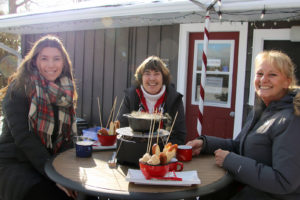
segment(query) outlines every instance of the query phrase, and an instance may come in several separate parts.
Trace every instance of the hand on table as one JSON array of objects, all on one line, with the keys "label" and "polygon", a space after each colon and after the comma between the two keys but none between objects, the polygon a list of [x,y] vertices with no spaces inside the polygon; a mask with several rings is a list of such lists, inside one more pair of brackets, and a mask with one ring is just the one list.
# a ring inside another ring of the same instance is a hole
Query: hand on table
[{"label": "hand on table", "polygon": [[201,139],[194,139],[196,140],[192,140],[186,143],[186,145],[191,146],[192,146],[192,154],[193,156],[198,155],[199,155],[202,149],[203,145],[203,140]]},{"label": "hand on table", "polygon": [[224,166],[223,165],[223,163],[226,157],[229,153],[230,152],[225,150],[219,149],[218,149],[213,153],[215,154],[215,158],[216,164],[220,167]]},{"label": "hand on table", "polygon": [[58,188],[59,188],[66,193],[68,197],[73,197],[71,198],[76,199],[78,194],[77,193],[77,192],[67,188],[57,183],[56,184]]}]

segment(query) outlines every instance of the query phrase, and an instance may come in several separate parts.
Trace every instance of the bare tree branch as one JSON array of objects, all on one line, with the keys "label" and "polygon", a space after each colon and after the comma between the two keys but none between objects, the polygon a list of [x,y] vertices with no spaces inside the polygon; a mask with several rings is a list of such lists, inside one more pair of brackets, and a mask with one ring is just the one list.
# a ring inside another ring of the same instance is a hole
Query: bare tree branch
[{"label": "bare tree branch", "polygon": [[[28,2],[31,2],[31,0],[25,0],[23,2],[21,2],[18,4],[15,2],[16,3],[16,7],[22,6],[22,5],[27,4]],[[11,0],[10,0],[11,1]],[[14,1],[15,1],[15,0]]]}]

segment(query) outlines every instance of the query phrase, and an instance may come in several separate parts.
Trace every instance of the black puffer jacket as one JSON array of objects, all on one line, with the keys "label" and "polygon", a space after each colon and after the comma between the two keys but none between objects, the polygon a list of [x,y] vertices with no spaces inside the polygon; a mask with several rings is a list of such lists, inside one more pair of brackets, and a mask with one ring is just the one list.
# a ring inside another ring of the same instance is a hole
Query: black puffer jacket
[{"label": "black puffer jacket", "polygon": [[[273,199],[296,200],[300,200],[300,158],[299,154],[300,150],[300,116],[295,112],[293,102],[296,92],[291,92],[278,101],[271,102],[267,108],[261,103],[256,104],[253,110],[249,115],[246,123],[238,137],[234,140],[205,136],[204,137],[205,144],[202,152],[212,153],[218,148],[231,151],[224,160],[223,167],[232,175],[234,179],[242,183],[246,184],[245,188],[241,191],[235,199],[243,200],[246,199],[262,199],[266,200]],[[298,104],[296,111],[299,109]]]},{"label": "black puffer jacket", "polygon": [[[164,106],[164,112],[167,113],[174,119],[175,115],[178,110],[178,113],[176,121],[174,125],[172,133],[169,140],[171,142],[174,144],[184,144],[186,135],[186,130],[184,110],[182,99],[182,95],[176,91],[174,87],[170,85],[166,87],[166,98]],[[136,92],[136,88],[138,88],[134,86],[125,90],[125,94],[124,103],[121,110],[118,118],[120,121],[121,127],[125,127],[129,125],[128,123],[128,119],[125,117],[123,117],[123,114],[131,113],[133,111],[137,111],[139,108],[140,100],[138,95]]]},{"label": "black puffer jacket", "polygon": [[[47,160],[51,158],[51,151],[48,151],[35,134],[29,131],[28,116],[30,103],[27,97],[26,97],[24,88],[12,90],[11,84],[2,103],[3,112],[4,116],[2,133],[0,136],[0,200],[21,200],[29,189],[35,184],[43,179],[47,178],[44,170],[44,166]],[[64,148],[72,144],[63,144]]]}]

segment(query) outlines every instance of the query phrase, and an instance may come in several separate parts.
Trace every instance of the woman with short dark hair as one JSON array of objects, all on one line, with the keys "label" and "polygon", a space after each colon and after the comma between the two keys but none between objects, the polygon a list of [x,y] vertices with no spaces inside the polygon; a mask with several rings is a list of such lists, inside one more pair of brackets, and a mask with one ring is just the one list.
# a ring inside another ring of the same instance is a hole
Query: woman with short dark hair
[{"label": "woman with short dark hair", "polygon": [[150,113],[158,112],[158,113],[162,112],[163,114],[168,113],[174,121],[174,119],[177,111],[178,113],[171,136],[169,141],[175,144],[184,144],[186,135],[186,131],[184,109],[182,99],[182,95],[177,92],[173,85],[170,84],[170,79],[171,79],[169,70],[166,65],[159,57],[155,56],[150,56],[143,61],[136,70],[135,76],[136,84],[130,88],[125,90],[125,94],[124,103],[120,112],[119,118],[121,126],[122,127],[128,126],[128,119],[122,115],[134,111],[140,111]]}]

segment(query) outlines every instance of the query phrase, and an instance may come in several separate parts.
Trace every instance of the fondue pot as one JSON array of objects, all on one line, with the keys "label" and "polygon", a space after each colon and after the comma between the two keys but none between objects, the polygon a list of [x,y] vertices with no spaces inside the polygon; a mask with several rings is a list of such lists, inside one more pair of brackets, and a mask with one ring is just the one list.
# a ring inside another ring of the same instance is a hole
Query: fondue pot
[{"label": "fondue pot", "polygon": [[150,127],[152,123],[156,123],[154,125],[154,129],[155,131],[158,127],[160,119],[163,124],[167,123],[167,117],[165,116],[159,116],[158,113],[156,118],[143,117],[143,115],[139,116],[139,115],[128,114],[124,114],[122,115],[128,118],[129,126],[134,132],[148,132]]},{"label": "fondue pot", "polygon": [[[135,132],[129,127],[125,127],[116,130],[117,134],[121,136],[117,138],[117,144],[118,152],[116,156],[118,163],[128,165],[133,165],[137,167],[139,166],[139,159],[143,157],[147,150],[147,146],[148,142],[149,134],[148,132]],[[158,137],[158,143],[160,147],[161,151],[168,137],[169,133],[167,130],[161,129],[160,128],[159,135],[155,131],[153,134],[151,145],[152,148],[153,143],[157,143],[157,135]],[[151,148],[150,149],[151,152]]]}]

